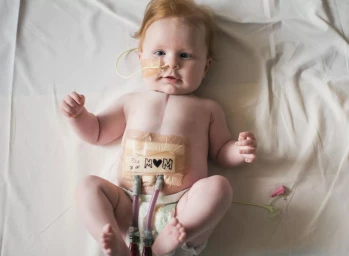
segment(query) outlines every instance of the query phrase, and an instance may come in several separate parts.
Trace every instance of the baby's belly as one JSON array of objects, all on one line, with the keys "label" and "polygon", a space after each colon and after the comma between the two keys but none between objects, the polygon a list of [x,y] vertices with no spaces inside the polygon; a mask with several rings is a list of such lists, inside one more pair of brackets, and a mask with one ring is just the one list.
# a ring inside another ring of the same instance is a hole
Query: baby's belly
[{"label": "baby's belly", "polygon": [[198,152],[206,152],[202,148],[198,149],[193,148],[190,142],[190,138],[182,136],[158,134],[133,130],[127,130],[124,135],[122,144],[123,148],[121,163],[118,173],[119,185],[133,191],[133,180],[135,175],[142,176],[142,193],[149,194],[153,193],[156,179],[159,175],[164,175],[164,183],[161,192],[164,194],[172,194],[190,187],[198,180],[207,176],[207,160],[204,154],[198,154]]}]

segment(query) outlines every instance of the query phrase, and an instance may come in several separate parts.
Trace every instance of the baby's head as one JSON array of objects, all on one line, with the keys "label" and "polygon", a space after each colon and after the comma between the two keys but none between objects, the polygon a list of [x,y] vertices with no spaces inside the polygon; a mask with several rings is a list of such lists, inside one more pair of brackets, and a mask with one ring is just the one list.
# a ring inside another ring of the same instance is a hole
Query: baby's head
[{"label": "baby's head", "polygon": [[146,66],[151,66],[160,65],[164,67],[160,69],[145,70],[144,79],[150,89],[170,94],[186,94],[195,91],[199,86],[208,69],[211,62],[213,53],[214,25],[210,10],[197,4],[192,0],[152,0],[147,7],[142,24],[139,30],[134,36],[139,39],[139,57],[142,63]]}]

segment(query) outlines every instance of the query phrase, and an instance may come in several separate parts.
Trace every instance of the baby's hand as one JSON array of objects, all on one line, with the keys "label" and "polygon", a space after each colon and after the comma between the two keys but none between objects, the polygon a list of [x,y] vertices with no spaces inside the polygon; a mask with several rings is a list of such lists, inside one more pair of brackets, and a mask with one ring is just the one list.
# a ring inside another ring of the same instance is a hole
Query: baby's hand
[{"label": "baby's hand", "polygon": [[61,110],[65,116],[75,118],[82,112],[84,108],[85,98],[84,96],[79,94],[75,92],[73,92],[68,95],[67,95],[63,101],[61,106]]},{"label": "baby's hand", "polygon": [[239,135],[238,141],[235,143],[238,147],[238,150],[242,157],[243,156],[245,160],[245,162],[252,163],[256,158],[256,153],[257,143],[253,133],[247,132],[241,132]]}]

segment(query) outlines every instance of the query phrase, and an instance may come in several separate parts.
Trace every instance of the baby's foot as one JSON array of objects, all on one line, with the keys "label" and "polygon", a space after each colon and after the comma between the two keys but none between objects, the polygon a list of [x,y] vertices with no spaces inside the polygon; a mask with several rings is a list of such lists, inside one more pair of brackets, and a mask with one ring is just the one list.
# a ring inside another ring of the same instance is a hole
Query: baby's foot
[{"label": "baby's foot", "polygon": [[[121,238],[118,239],[117,233],[116,232],[109,223],[103,226],[100,242],[103,251],[106,255],[111,256],[128,255],[128,251],[126,245]],[[120,240],[121,239],[121,241],[117,241]]]},{"label": "baby's foot", "polygon": [[152,250],[155,255],[160,256],[169,253],[175,249],[181,244],[183,243],[186,236],[185,230],[183,226],[178,222],[177,218],[172,218],[170,221],[161,232],[156,239],[152,247]]}]

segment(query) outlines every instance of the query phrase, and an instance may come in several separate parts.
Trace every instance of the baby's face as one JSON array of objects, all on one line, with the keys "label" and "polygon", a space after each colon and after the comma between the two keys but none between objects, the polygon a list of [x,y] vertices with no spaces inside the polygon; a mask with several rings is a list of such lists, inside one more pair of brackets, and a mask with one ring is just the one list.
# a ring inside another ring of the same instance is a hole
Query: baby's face
[{"label": "baby's face", "polygon": [[[150,89],[170,94],[185,94],[193,92],[199,87],[212,59],[207,58],[207,48],[205,40],[205,28],[202,26],[195,26],[184,23],[175,18],[166,18],[154,22],[149,27],[146,32],[141,51],[139,55],[140,60],[147,65],[156,65],[160,63],[161,66],[168,66],[163,68],[161,72],[157,70],[150,76],[143,75],[144,80]],[[150,73],[154,72],[149,70]]]}]

